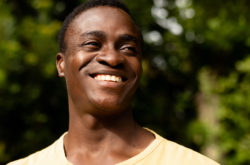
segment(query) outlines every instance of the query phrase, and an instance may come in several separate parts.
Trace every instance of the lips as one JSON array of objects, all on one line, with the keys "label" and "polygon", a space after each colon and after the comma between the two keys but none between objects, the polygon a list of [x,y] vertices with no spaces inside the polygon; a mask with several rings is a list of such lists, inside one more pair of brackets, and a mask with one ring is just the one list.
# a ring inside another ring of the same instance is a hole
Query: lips
[{"label": "lips", "polygon": [[119,83],[117,82],[122,82],[122,77],[113,75],[99,74],[98,74],[94,76],[94,79],[96,80],[103,81],[107,81],[116,82]]},{"label": "lips", "polygon": [[105,70],[106,71],[100,71],[95,73],[89,74],[92,78],[98,81],[103,81],[110,82],[121,83],[126,81],[127,80],[127,76],[122,72],[113,71],[109,71]]}]

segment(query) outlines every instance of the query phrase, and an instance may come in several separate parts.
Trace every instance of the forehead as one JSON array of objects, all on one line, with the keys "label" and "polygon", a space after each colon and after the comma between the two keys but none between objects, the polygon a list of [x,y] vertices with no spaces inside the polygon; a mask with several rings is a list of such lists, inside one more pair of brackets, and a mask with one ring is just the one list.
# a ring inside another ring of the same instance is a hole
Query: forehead
[{"label": "forehead", "polygon": [[120,33],[124,33],[128,34],[133,35],[139,38],[139,31],[136,25],[129,15],[125,12],[122,10],[118,8],[105,6],[99,6],[101,7],[97,7],[91,8],[85,11],[80,14],[73,20],[68,29],[65,36],[66,40],[70,38],[71,38],[72,35],[68,35],[67,33],[73,34],[86,33],[84,32],[95,31],[103,31],[106,33]]}]

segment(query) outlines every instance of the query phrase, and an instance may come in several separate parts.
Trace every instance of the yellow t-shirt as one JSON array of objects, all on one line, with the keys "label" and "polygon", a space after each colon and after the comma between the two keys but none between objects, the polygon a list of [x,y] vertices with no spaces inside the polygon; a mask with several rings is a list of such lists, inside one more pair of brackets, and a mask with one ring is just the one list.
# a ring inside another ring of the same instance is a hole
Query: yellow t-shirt
[{"label": "yellow t-shirt", "polygon": [[[171,141],[165,139],[159,135],[152,131],[151,131],[156,137],[154,141],[139,154],[129,159],[119,163],[116,165],[220,165],[212,160],[192,150]],[[6,165],[74,165],[68,161],[65,155],[63,144],[63,138],[66,133],[51,145],[46,148],[31,155],[25,158],[17,160]]]}]

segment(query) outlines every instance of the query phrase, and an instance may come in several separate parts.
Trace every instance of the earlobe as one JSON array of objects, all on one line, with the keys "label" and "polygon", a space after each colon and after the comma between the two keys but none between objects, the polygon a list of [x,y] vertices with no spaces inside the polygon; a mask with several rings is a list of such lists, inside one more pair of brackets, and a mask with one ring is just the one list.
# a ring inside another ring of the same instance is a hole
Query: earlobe
[{"label": "earlobe", "polygon": [[63,53],[57,53],[56,58],[56,65],[58,73],[59,78],[60,77],[64,77],[65,74],[64,71],[65,66],[64,55]]}]

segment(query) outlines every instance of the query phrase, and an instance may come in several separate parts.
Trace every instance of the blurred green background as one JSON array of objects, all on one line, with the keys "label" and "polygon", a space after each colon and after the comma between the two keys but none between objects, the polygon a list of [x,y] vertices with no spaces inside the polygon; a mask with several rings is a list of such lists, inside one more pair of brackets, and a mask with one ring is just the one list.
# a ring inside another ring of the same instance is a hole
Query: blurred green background
[{"label": "blurred green background", "polygon": [[[250,45],[250,0],[229,0],[225,1],[211,0],[125,0],[142,30],[145,43],[143,59],[143,65],[144,71],[139,88],[133,103],[135,118],[141,125],[151,128],[165,137],[202,153],[214,159],[223,164],[232,165],[250,165]],[[0,0],[0,164],[25,156],[50,144],[62,134],[67,128],[68,117],[66,92],[64,81],[56,76],[55,57],[58,49],[57,42],[57,34],[66,15],[77,5],[83,2],[79,0],[72,1],[52,0]]]}]

